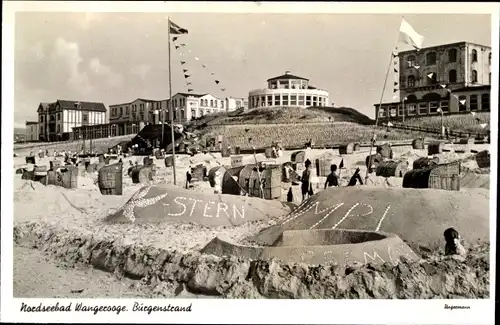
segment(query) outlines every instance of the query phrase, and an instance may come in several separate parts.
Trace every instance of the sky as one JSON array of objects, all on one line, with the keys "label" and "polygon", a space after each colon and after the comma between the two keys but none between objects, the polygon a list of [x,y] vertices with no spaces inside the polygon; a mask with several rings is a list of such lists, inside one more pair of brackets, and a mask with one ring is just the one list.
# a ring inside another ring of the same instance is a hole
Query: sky
[{"label": "sky", "polygon": [[[211,93],[216,96],[247,97],[250,90],[266,87],[266,79],[288,72],[310,79],[310,83],[319,88],[329,91],[330,104],[355,108],[370,117],[374,116],[374,104],[379,102],[390,56],[395,47],[402,15],[392,14],[310,14],[174,13],[170,15],[172,21],[189,31],[189,35],[181,35],[175,44],[186,44],[178,49],[171,47],[172,93],[188,91],[182,69],[187,69],[193,93]],[[167,22],[167,13],[127,13],[17,12],[15,18],[14,76],[15,80],[14,117],[15,127],[24,127],[25,121],[38,119],[36,111],[40,102],[52,102],[58,99],[103,102],[106,106],[129,102],[139,98],[159,100],[169,98]],[[405,19],[414,29],[425,37],[424,47],[454,42],[465,41],[491,46],[491,24],[489,15],[463,14],[404,14]],[[384,95],[384,101],[392,101],[392,73]],[[409,50],[408,45],[397,43],[398,50]]]}]

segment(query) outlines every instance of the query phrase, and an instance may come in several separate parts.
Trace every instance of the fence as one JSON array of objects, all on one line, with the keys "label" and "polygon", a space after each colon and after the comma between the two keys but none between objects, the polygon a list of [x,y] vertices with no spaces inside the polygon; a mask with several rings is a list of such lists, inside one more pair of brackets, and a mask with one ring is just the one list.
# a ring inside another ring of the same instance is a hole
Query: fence
[{"label": "fence", "polygon": [[[393,125],[389,127],[391,128],[426,133],[441,135],[442,131],[441,129],[432,128],[426,127],[422,127],[413,125],[409,125],[396,123],[390,123]],[[475,132],[457,131],[449,130],[448,133],[449,137],[457,137],[462,138],[466,137],[481,138],[488,136],[490,132]]]}]

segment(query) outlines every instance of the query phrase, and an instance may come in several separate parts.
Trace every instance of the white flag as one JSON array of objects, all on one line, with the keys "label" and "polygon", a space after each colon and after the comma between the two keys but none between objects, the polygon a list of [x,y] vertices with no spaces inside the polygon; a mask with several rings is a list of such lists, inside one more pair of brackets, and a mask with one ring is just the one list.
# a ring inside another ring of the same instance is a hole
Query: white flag
[{"label": "white flag", "polygon": [[195,57],[195,60],[199,60],[199,58],[197,57]]},{"label": "white flag", "polygon": [[388,122],[387,125],[388,127],[392,127],[394,125],[390,122]]},{"label": "white flag", "polygon": [[439,85],[443,88],[446,88],[446,85]]},{"label": "white flag", "polygon": [[479,125],[484,129],[487,125],[486,123],[484,123],[482,124]]},{"label": "white flag", "polygon": [[432,80],[434,73],[430,73],[427,75],[429,79],[430,77]]},{"label": "white flag", "polygon": [[159,114],[159,111],[158,110],[154,110],[154,114]]},{"label": "white flag", "polygon": [[420,67],[421,66],[416,65],[414,66],[413,67],[418,70]]},{"label": "white flag", "polygon": [[466,101],[465,98],[464,100],[460,100],[460,103],[463,105],[465,105]]},{"label": "white flag", "polygon": [[393,95],[392,99],[393,97],[393,100],[398,100],[399,98],[399,96],[397,95]]},{"label": "white flag", "polygon": [[416,32],[410,24],[403,19],[401,23],[400,30],[400,38],[404,42],[417,48],[422,48],[424,37]]},{"label": "white flag", "polygon": [[438,108],[437,111],[438,113],[442,113],[442,109],[440,108]]},{"label": "white flag", "polygon": [[477,114],[475,112],[471,112],[471,115],[474,116]]}]

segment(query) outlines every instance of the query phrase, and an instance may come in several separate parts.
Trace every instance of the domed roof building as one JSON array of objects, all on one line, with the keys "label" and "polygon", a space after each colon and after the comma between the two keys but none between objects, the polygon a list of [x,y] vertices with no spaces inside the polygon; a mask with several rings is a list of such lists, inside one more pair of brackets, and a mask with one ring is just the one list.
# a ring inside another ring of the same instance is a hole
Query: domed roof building
[{"label": "domed roof building", "polygon": [[319,89],[309,84],[309,79],[293,75],[288,71],[283,75],[268,79],[268,87],[263,89],[257,89],[249,92],[249,100],[248,105],[250,109],[254,108],[277,107],[302,107],[304,108],[314,106],[328,106],[329,100],[329,93],[325,90]]}]

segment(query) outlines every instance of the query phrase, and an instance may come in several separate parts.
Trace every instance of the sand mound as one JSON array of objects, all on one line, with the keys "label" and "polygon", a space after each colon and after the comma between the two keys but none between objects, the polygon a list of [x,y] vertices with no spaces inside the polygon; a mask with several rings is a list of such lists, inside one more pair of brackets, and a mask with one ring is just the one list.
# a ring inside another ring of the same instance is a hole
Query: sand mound
[{"label": "sand mound", "polygon": [[104,241],[93,234],[85,236],[77,230],[70,232],[61,232],[24,225],[14,228],[14,240],[16,244],[28,247],[36,247],[48,253],[67,266],[77,265],[81,263],[90,264],[99,269],[130,278],[140,280],[153,290],[163,292],[168,298],[179,295],[177,288],[185,289],[190,292],[232,298],[360,299],[358,298],[399,299],[485,298],[490,296],[490,277],[489,246],[485,245],[472,249],[465,260],[432,255],[415,262],[404,260],[397,263],[370,263],[366,265],[352,264],[345,266],[334,265],[330,263],[314,266],[303,263],[285,263],[275,259],[268,261],[243,259],[234,257],[224,258],[192,252],[185,254],[175,251],[150,246],[126,245],[116,240]]},{"label": "sand mound", "polygon": [[351,262],[364,264],[369,262],[378,264],[398,261],[402,255],[408,260],[416,261],[420,259],[400,238],[393,234],[387,234],[379,232],[373,232],[349,230],[339,230],[323,229],[321,230],[300,230],[284,231],[279,240],[272,246],[243,246],[224,238],[216,237],[202,249],[201,253],[210,254],[222,257],[227,256],[233,256],[250,259],[269,260],[276,258],[285,262],[307,263],[315,265],[331,263],[338,265],[346,265]]},{"label": "sand mound", "polygon": [[482,189],[465,190],[460,192],[442,190],[389,188],[385,189],[365,187],[342,187],[328,189],[317,194],[307,200],[279,224],[266,229],[254,238],[257,243],[267,245],[274,243],[285,230],[314,229],[353,229],[375,231],[380,231],[397,234],[400,238],[412,244],[435,248],[444,246],[443,231],[449,227],[454,227],[461,235],[467,244],[479,240],[489,241],[489,191]]},{"label": "sand mound", "polygon": [[107,221],[113,223],[131,222],[140,223],[155,223],[167,221],[193,223],[209,226],[236,226],[249,221],[264,220],[282,216],[290,212],[289,207],[281,202],[241,196],[209,194],[188,190],[170,185],[159,185],[157,186],[146,186],[137,191],[125,205],[115,213],[108,217]]}]

